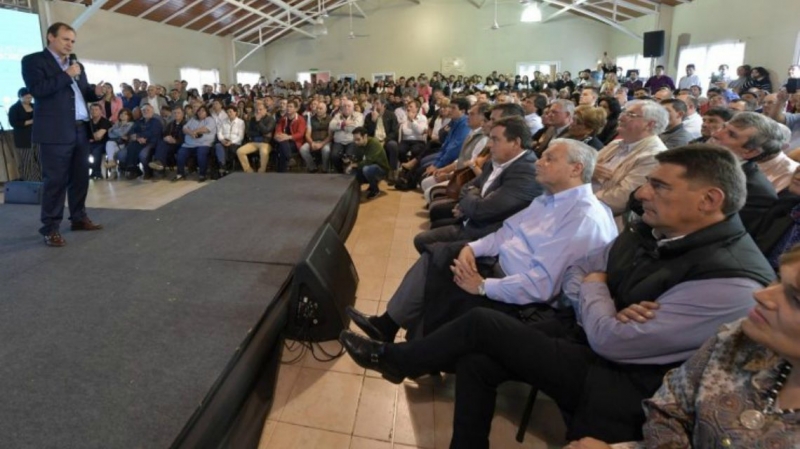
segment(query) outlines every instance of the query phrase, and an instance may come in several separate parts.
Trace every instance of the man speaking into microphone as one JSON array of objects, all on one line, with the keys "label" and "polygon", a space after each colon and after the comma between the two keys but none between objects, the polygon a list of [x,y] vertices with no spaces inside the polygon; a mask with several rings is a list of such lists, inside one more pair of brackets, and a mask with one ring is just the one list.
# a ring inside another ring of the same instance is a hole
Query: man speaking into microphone
[{"label": "man speaking into microphone", "polygon": [[85,205],[89,180],[89,117],[87,102],[98,101],[102,96],[102,82],[94,86],[89,85],[82,66],[72,52],[76,37],[75,31],[71,26],[59,22],[50,26],[47,31],[47,46],[45,50],[25,56],[22,60],[22,75],[27,88],[35,99],[32,142],[39,145],[43,179],[41,214],[42,226],[39,231],[44,237],[45,245],[53,247],[65,246],[66,242],[60,233],[60,224],[63,218],[65,196],[68,200],[72,231],[90,231],[102,229],[101,225],[92,222],[86,214]]}]

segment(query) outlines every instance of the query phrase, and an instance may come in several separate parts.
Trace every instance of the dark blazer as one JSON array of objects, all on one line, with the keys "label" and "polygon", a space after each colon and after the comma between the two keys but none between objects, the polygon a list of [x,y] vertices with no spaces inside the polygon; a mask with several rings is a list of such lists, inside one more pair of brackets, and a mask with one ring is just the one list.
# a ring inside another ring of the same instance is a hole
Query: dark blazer
[{"label": "dark blazer", "polygon": [[[386,141],[398,141],[399,129],[399,125],[397,119],[396,114],[390,110],[386,109],[382,115],[384,127],[386,135]],[[364,121],[364,126],[369,136],[374,138],[377,126],[377,122],[373,121],[371,113],[366,113]]]},{"label": "dark blazer", "polygon": [[487,162],[481,175],[463,186],[461,191],[461,195],[458,205],[465,218],[469,219],[467,225],[473,227],[489,227],[492,233],[501,226],[504,220],[528,206],[534,198],[542,194],[543,188],[535,179],[536,172],[535,165],[537,158],[533,151],[529,152],[515,161],[508,167],[495,179],[485,195],[481,197],[481,189],[488,180],[494,167],[492,163]]},{"label": "dark blazer", "polygon": [[[34,120],[32,134],[32,143],[47,144],[69,144],[75,141],[75,93],[72,88],[73,80],[59,65],[49,50],[45,49],[41,52],[33,53],[22,58],[22,75],[26,86],[34,98]],[[77,82],[79,88],[86,102],[94,102],[100,99],[94,92],[95,86],[88,83],[85,71],[81,65],[82,71]]]},{"label": "dark blazer", "polygon": [[762,215],[760,223],[755,233],[752,233],[755,241],[762,253],[768,254],[794,224],[794,222],[790,215],[791,210],[800,203],[800,196],[795,195],[787,190],[784,190],[778,194],[778,198],[768,210]]},{"label": "dark blazer", "polygon": [[773,186],[761,171],[756,163],[752,161],[747,161],[742,166],[744,172],[746,177],[747,195],[745,204],[739,212],[740,218],[746,229],[751,235],[755,234],[764,214],[770,209],[778,198],[777,194]]},{"label": "dark blazer", "polygon": [[16,148],[32,148],[31,136],[32,130],[32,125],[25,125],[25,122],[33,118],[33,114],[26,111],[20,101],[18,101],[9,108],[9,122],[13,129],[14,143]]}]

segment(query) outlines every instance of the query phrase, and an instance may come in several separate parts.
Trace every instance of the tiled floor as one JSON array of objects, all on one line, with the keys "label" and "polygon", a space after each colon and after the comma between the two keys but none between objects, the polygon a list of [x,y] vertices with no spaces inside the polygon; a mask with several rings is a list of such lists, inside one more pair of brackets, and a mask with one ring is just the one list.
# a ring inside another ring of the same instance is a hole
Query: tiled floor
[{"label": "tiled floor", "polygon": [[[361,369],[346,355],[329,362],[318,362],[311,353],[306,353],[295,364],[283,363],[279,375],[276,399],[263,431],[260,449],[324,449],[331,448],[368,449],[447,448],[451,437],[454,399],[454,380],[451,375],[440,379],[426,378],[395,385],[383,380],[377,373]],[[427,214],[423,208],[424,203],[419,193],[394,191],[383,185],[385,195],[361,205],[357,222],[346,244],[355,262],[360,278],[355,307],[368,314],[382,313],[406,271],[418,256],[412,244],[413,236],[427,227]],[[564,427],[557,406],[540,394],[524,443],[515,442],[516,428],[530,388],[521,384],[507,384],[501,391],[491,436],[491,448],[554,448],[563,446]],[[327,342],[322,346],[329,354],[341,350],[337,342]],[[284,360],[296,359],[301,351],[285,349]]]},{"label": "tiled floor", "polygon": [[[440,379],[426,378],[395,385],[383,380],[377,373],[360,368],[346,355],[329,362],[318,361],[312,354],[286,349],[284,361],[300,358],[294,363],[281,364],[274,403],[265,423],[259,449],[374,449],[447,448],[450,440],[454,402],[454,380],[451,375]],[[420,194],[415,192],[397,192],[382,185],[385,194],[361,206],[356,224],[346,244],[356,264],[360,278],[355,307],[368,314],[382,313],[405,272],[418,256],[412,244],[413,236],[426,228],[427,217]],[[557,408],[550,400],[540,395],[523,444],[515,442],[516,427],[528,393],[528,386],[511,383],[501,389],[491,435],[491,447],[495,449],[516,448],[554,448],[563,446],[564,427]],[[204,185],[193,182],[100,181],[91,183],[87,200],[88,207],[154,209]],[[337,353],[341,347],[335,342],[327,342],[322,347],[327,353]],[[319,351],[317,357],[326,358]]]}]

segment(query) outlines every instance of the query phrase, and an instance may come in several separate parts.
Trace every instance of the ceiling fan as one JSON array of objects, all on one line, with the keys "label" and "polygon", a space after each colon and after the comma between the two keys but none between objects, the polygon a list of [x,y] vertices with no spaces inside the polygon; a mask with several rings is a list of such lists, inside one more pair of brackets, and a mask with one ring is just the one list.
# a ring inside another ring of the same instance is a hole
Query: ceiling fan
[{"label": "ceiling fan", "polygon": [[497,0],[494,0],[494,19],[492,25],[485,29],[494,30],[492,31],[504,28],[518,25],[518,23],[499,24],[497,18],[497,7],[498,3]]},{"label": "ceiling fan", "polygon": [[353,0],[348,1],[349,13],[349,25],[350,31],[349,29],[348,39],[353,39],[367,37],[370,35],[356,34],[353,29]]},{"label": "ceiling fan", "polygon": [[328,31],[324,21],[324,18],[328,17],[327,10],[323,8],[321,0],[318,0],[318,18],[314,22],[311,28],[311,33],[318,37],[327,35]]}]

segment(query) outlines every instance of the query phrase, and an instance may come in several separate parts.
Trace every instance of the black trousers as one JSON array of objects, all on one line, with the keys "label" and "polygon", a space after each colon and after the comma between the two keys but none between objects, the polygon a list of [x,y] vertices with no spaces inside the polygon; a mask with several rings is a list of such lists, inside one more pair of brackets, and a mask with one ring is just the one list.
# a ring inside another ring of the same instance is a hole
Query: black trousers
[{"label": "black trousers", "polygon": [[81,220],[86,216],[85,205],[89,181],[89,160],[90,148],[88,123],[76,124],[75,131],[76,135],[74,141],[68,144],[40,144],[40,158],[42,170],[43,184],[41,211],[41,218],[42,226],[38,231],[43,235],[59,231],[59,227],[63,217],[65,198],[69,205],[70,220],[75,221]]},{"label": "black trousers", "polygon": [[450,448],[488,448],[490,428],[495,407],[497,386],[506,381],[513,380],[526,382],[553,398],[561,410],[573,416],[566,437],[571,440],[589,436],[611,443],[642,439],[641,427],[645,419],[641,401],[652,396],[660,385],[664,374],[676,365],[624,365],[611,363],[596,355],[587,344],[584,334],[569,316],[532,316],[529,322],[497,310],[474,308],[462,316],[441,326],[438,330],[420,339],[388,346],[385,355],[388,361],[399,367],[407,377],[413,377],[434,371],[445,371],[454,367],[456,374],[456,395],[453,437]]}]

